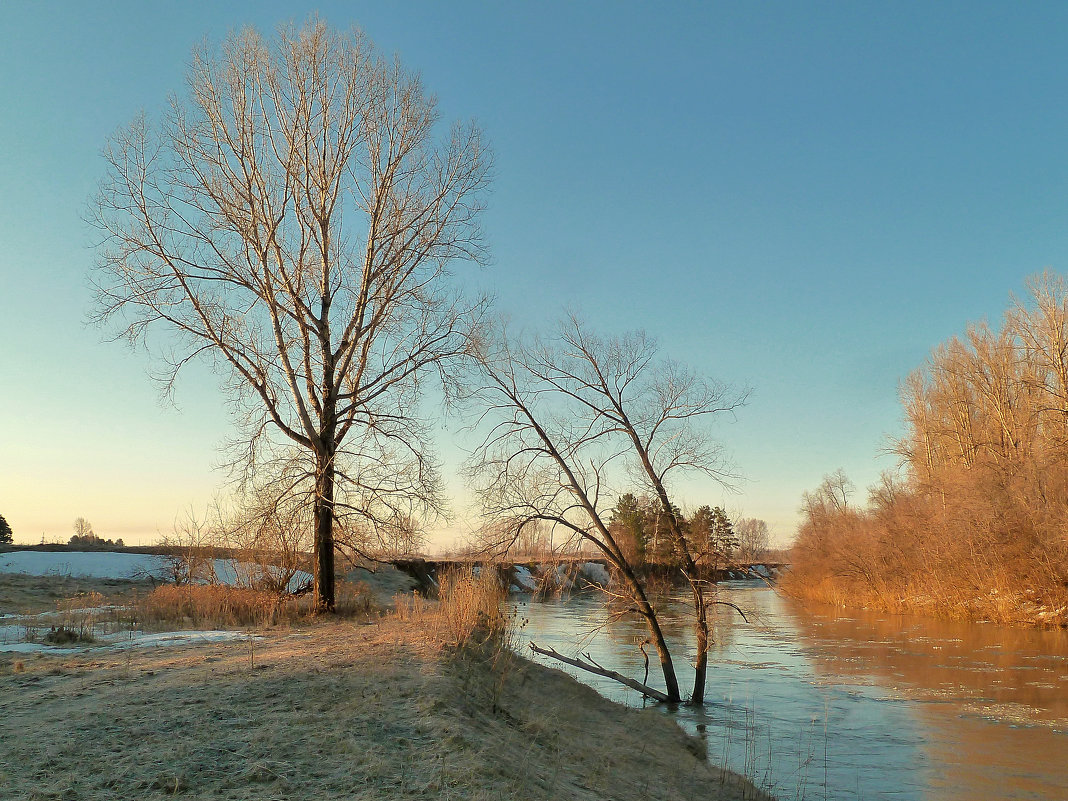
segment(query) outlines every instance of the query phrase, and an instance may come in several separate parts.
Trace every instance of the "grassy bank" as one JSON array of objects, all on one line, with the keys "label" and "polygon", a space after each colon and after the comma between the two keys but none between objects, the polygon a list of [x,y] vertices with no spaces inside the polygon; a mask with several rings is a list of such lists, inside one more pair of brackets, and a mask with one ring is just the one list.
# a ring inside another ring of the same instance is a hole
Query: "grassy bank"
[{"label": "grassy bank", "polygon": [[438,799],[765,799],[744,780],[711,767],[703,757],[703,747],[659,712],[628,709],[607,701],[563,673],[538,666],[499,648],[497,641],[457,648],[457,621],[428,606],[403,605],[400,613],[365,621],[351,620],[260,630],[246,641],[120,651],[89,647],[73,655],[0,655],[0,797],[27,799],[141,799],[176,795],[200,799]]}]

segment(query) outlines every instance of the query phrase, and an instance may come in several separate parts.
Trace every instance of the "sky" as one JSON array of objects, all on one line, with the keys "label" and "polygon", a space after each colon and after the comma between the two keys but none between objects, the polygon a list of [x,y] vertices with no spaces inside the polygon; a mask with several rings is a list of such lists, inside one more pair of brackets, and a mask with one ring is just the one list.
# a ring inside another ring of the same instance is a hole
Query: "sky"
[{"label": "sky", "polygon": [[[569,307],[606,334],[641,328],[659,339],[663,352],[718,380],[753,389],[748,404],[715,432],[745,480],[732,492],[709,482],[687,484],[685,505],[712,504],[768,521],[779,542],[795,532],[801,494],[841,467],[861,490],[897,463],[887,450],[902,431],[898,385],[940,343],[979,319],[995,323],[1028,276],[1047,268],[1068,272],[1068,163],[1063,156],[1068,125],[1068,6],[1056,3],[427,3],[0,2],[0,510],[22,543],[68,539],[75,517],[87,517],[101,537],[153,542],[189,510],[201,511],[225,485],[219,448],[232,430],[217,379],[205,366],[187,372],[172,402],[161,400],[148,357],[87,324],[95,232],[84,220],[88,202],[105,169],[100,152],[108,136],[143,111],[152,117],[182,85],[192,46],[250,24],[264,31],[317,14],[335,27],[361,26],[386,53],[396,53],[438,97],[443,120],[477,119],[495,152],[495,181],[483,222],[494,262],[471,279],[495,292],[501,309],[526,327],[544,328]],[[442,547],[465,528],[466,492],[455,470],[464,445],[456,421],[442,420],[439,439],[457,520],[433,541]]]}]

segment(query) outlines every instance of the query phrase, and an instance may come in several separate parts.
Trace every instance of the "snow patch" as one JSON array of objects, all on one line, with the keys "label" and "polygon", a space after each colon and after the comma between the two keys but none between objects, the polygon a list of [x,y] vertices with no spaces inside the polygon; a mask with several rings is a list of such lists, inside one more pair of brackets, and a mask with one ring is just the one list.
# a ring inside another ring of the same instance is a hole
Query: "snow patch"
[{"label": "snow patch", "polygon": [[64,655],[83,653],[90,649],[95,650],[124,650],[133,648],[182,646],[193,644],[228,642],[238,640],[261,639],[260,637],[239,631],[220,631],[198,630],[156,633],[132,632],[126,631],[96,636],[94,644],[77,647],[57,647],[43,642],[29,642],[7,641],[6,633],[0,627],[0,652],[15,653],[42,653]]},{"label": "snow patch", "polygon": [[611,578],[609,573],[605,566],[596,562],[586,562],[581,566],[580,573],[592,583],[597,584],[603,587],[607,587],[611,582]]},{"label": "snow patch", "polygon": [[520,565],[516,565],[514,569],[516,582],[522,587],[522,591],[530,592],[535,590],[538,585],[531,572],[527,567]]},{"label": "snow patch", "polygon": [[60,576],[125,579],[164,578],[164,565],[158,555],[114,552],[93,552],[13,551],[0,554],[0,573],[12,573],[39,576]]},{"label": "snow patch", "polygon": [[[167,557],[156,554],[140,554],[103,551],[95,552],[14,551],[0,554],[0,573],[12,573],[39,576],[60,576],[114,579],[153,579],[164,582],[169,574]],[[214,559],[212,569],[218,583],[240,586],[252,586],[264,579],[265,569],[275,579],[283,572],[279,568],[224,559]],[[313,577],[305,571],[297,571],[287,585],[288,591],[294,592],[312,583]]]}]

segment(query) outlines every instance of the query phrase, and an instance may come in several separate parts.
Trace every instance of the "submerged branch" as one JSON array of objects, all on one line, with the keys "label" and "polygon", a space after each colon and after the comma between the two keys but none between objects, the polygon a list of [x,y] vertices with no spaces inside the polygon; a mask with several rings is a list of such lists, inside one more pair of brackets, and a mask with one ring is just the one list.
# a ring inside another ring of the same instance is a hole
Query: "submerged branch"
[{"label": "submerged branch", "polygon": [[552,648],[542,648],[531,642],[529,646],[533,652],[558,660],[572,666],[616,681],[660,702],[670,702],[671,700],[668,695],[636,680],[598,665],[591,660],[587,662],[581,659],[575,659],[564,656]]}]

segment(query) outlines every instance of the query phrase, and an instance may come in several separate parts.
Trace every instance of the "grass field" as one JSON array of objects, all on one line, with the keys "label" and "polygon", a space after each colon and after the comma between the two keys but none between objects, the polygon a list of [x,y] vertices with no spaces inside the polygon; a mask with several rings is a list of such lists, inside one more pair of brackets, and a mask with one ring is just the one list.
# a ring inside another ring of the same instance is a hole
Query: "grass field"
[{"label": "grass field", "polygon": [[455,647],[449,623],[429,604],[417,610],[365,620],[334,621],[251,631],[241,641],[120,650],[89,646],[72,654],[0,654],[0,798],[68,801],[183,797],[201,799],[719,799],[766,798],[742,779],[712,768],[703,757],[703,744],[688,737],[662,713],[619,707],[562,673],[530,663],[493,643]]}]

